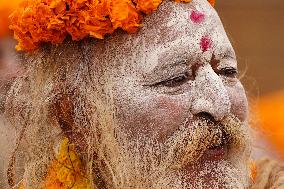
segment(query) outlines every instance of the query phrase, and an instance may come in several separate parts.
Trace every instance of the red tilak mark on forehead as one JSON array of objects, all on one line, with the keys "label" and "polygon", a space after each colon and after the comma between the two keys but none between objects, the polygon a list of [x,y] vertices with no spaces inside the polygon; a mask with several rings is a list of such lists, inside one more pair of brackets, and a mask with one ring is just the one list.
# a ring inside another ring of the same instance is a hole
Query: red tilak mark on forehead
[{"label": "red tilak mark on forehead", "polygon": [[210,49],[212,46],[213,41],[208,36],[204,36],[201,38],[200,45],[200,46],[203,52],[209,51],[207,50]]},{"label": "red tilak mark on forehead", "polygon": [[194,10],[190,13],[188,14],[190,14],[189,17],[191,21],[198,24],[204,21],[205,19],[205,15],[202,13]]}]

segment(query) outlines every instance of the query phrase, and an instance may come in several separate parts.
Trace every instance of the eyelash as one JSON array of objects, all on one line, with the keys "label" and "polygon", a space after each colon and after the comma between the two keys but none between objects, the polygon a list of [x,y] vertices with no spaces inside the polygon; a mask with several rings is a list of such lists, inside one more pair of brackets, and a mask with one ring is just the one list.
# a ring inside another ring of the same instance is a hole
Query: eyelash
[{"label": "eyelash", "polygon": [[219,72],[219,73],[217,74],[222,75],[226,77],[233,78],[237,78],[238,74],[238,72],[236,68],[230,67],[225,67],[227,68],[222,68]]},{"label": "eyelash", "polygon": [[185,83],[189,80],[190,80],[190,73],[186,72],[181,74],[180,75],[166,80],[158,83],[155,85],[161,85],[167,87],[176,87],[181,85]]},{"label": "eyelash", "polygon": [[[191,79],[191,74],[187,72],[186,72],[184,73],[183,73],[178,76],[168,79],[164,81],[159,82],[155,84],[157,86],[162,85],[160,86],[170,87],[172,87],[171,88],[180,86],[187,82],[187,81]],[[219,71],[218,72],[219,75],[222,75],[229,78],[236,78],[238,74],[238,72],[236,68],[230,67],[225,67],[227,68],[223,68]]]}]

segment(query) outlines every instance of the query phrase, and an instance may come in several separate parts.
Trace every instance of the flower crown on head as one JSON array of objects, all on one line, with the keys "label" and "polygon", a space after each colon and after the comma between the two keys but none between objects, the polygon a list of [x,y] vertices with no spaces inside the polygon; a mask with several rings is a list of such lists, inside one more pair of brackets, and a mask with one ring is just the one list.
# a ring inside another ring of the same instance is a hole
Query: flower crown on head
[{"label": "flower crown on head", "polygon": [[[14,30],[14,36],[19,42],[16,48],[18,50],[31,51],[37,48],[41,43],[50,42],[53,44],[61,44],[69,34],[73,40],[77,41],[89,36],[100,39],[103,39],[106,34],[112,34],[118,27],[129,33],[135,33],[141,25],[142,13],[149,14],[155,11],[162,2],[164,0],[24,0],[20,7],[10,16],[12,24],[9,29]],[[192,0],[174,0],[177,2],[189,2]],[[214,7],[215,0],[208,0]]]}]

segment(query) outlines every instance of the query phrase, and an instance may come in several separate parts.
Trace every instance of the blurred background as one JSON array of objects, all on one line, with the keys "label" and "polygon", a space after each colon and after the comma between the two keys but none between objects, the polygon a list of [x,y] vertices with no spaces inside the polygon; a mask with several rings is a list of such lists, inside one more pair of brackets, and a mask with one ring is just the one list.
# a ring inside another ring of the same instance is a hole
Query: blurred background
[{"label": "blurred background", "polygon": [[281,90],[284,90],[284,40],[284,0],[217,0],[217,9],[239,58],[239,64],[242,71],[247,70],[244,82],[252,95],[264,95]]},{"label": "blurred background", "polygon": [[245,86],[250,102],[251,125],[256,130],[256,140],[255,144],[256,150],[253,154],[257,157],[268,155],[284,160],[284,57],[284,0],[217,0],[216,4],[216,8],[222,20],[229,37],[236,51],[241,74],[246,74],[242,77],[242,81]]}]

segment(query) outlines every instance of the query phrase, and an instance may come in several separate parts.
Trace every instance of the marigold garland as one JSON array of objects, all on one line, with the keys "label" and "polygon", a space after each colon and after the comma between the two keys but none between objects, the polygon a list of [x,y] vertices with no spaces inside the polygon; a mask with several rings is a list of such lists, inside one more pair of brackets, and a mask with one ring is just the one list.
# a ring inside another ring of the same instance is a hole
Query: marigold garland
[{"label": "marigold garland", "polygon": [[208,1],[212,6],[216,6],[215,5],[216,0],[208,0]]},{"label": "marigold garland", "polygon": [[[129,33],[135,33],[140,26],[142,15],[142,13],[149,14],[156,10],[163,0],[25,0],[17,10],[10,16],[12,23],[10,27],[14,32],[14,36],[19,42],[15,49],[19,50],[32,51],[38,47],[42,42],[50,42],[53,44],[61,44],[68,34],[71,36],[73,40],[77,41],[89,36],[100,39],[103,39],[106,34],[112,34],[118,27]],[[174,0],[178,2],[189,2],[192,0]],[[208,0],[213,6],[216,1],[213,0]]]},{"label": "marigold garland", "polygon": [[[57,159],[53,161],[49,167],[47,176],[46,177],[44,181],[44,185],[43,189],[71,189],[69,188],[76,189],[91,189],[91,186],[88,179],[87,179],[85,170],[84,170],[80,159],[76,152],[74,144],[70,144],[68,139],[66,138],[62,141],[59,152],[57,156]],[[19,188],[20,189],[25,189],[24,185],[22,183]]]}]

